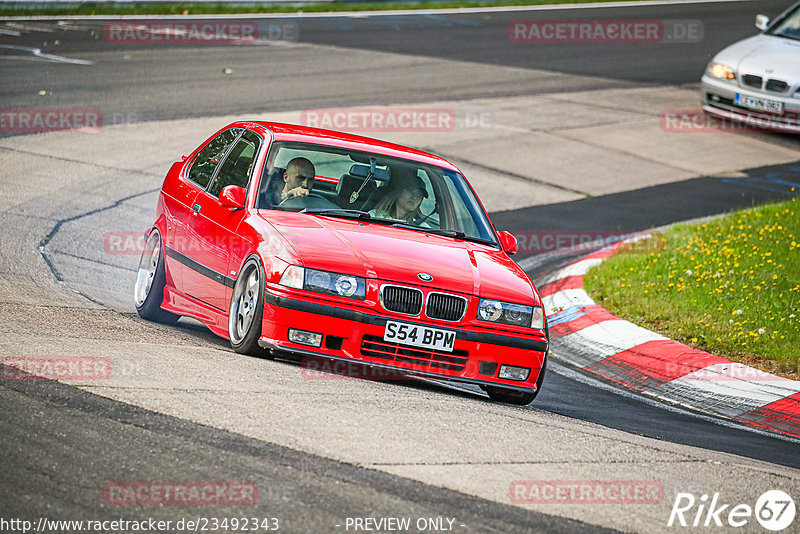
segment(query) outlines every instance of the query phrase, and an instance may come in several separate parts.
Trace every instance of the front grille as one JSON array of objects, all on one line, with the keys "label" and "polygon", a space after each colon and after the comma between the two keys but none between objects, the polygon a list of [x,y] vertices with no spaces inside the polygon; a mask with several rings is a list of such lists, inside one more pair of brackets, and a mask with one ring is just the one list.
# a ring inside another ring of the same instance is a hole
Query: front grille
[{"label": "front grille", "polygon": [[384,286],[381,291],[381,303],[386,310],[404,314],[415,315],[419,315],[422,309],[423,296],[422,291],[412,288],[396,286]]},{"label": "front grille", "polygon": [[742,80],[744,84],[753,87],[760,88],[762,87],[763,79],[762,77],[757,75],[746,74],[742,76]]},{"label": "front grille", "polygon": [[405,363],[429,368],[453,371],[464,371],[468,360],[468,351],[462,350],[454,350],[450,352],[445,352],[407,346],[385,341],[380,336],[364,335],[361,345],[361,355],[367,357]]},{"label": "front grille", "polygon": [[467,301],[464,297],[441,293],[429,293],[428,300],[426,306],[426,317],[448,321],[460,321],[464,316],[466,311]]},{"label": "front grille", "polygon": [[784,93],[787,90],[789,86],[787,82],[780,80],[774,79],[770,79],[766,82],[765,89],[769,91]]}]

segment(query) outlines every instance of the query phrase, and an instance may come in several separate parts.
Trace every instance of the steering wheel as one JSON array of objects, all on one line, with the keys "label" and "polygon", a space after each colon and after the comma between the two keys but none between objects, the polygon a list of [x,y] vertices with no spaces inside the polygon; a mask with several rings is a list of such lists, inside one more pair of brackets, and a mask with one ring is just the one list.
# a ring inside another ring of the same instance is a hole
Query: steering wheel
[{"label": "steering wheel", "polygon": [[288,197],[280,202],[277,206],[282,206],[288,202],[293,201],[299,201],[310,198],[319,198],[327,200],[324,196],[314,192],[310,192],[308,195],[295,197]]},{"label": "steering wheel", "polygon": [[277,207],[299,208],[297,209],[310,208],[321,208],[326,209],[339,207],[328,199],[328,198],[321,194],[312,192],[305,196],[288,198],[279,203]]}]

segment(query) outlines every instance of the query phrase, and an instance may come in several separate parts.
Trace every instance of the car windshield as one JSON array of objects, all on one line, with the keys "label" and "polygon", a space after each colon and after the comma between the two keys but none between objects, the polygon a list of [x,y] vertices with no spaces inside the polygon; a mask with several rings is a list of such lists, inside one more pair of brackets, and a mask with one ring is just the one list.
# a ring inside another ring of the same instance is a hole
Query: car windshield
[{"label": "car windshield", "polygon": [[260,209],[273,209],[303,212],[313,216],[326,216],[366,220],[370,222],[476,241],[498,246],[495,234],[484,211],[466,180],[460,173],[440,167],[409,160],[321,145],[302,143],[277,142],[272,145],[260,184],[256,207]]},{"label": "car windshield", "polygon": [[783,37],[795,40],[800,40],[800,5],[782,19],[781,19],[772,27],[767,30],[767,34]]}]

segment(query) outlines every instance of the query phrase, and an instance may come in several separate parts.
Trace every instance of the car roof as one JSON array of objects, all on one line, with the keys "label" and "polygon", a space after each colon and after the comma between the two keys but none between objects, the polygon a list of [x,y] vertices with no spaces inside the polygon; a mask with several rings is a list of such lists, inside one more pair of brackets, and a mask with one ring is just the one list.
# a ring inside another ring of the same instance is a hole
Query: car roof
[{"label": "car roof", "polygon": [[452,163],[441,157],[426,152],[401,145],[366,137],[330,130],[291,124],[260,121],[238,121],[227,126],[247,127],[266,135],[270,135],[276,141],[284,141],[321,144],[360,151],[377,153],[382,155],[407,159],[447,168],[454,171],[459,171]]}]

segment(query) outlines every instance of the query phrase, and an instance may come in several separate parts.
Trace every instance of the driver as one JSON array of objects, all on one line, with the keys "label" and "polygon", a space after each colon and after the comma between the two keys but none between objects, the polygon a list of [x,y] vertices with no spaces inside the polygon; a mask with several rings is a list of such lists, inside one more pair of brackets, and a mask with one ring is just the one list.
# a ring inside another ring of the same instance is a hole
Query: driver
[{"label": "driver", "polygon": [[[387,193],[369,213],[371,216],[399,220],[412,224],[421,218],[420,206],[423,200],[429,197],[424,181],[414,172],[403,168],[396,170],[392,178],[392,183]],[[430,227],[423,222],[417,226]]]},{"label": "driver", "polygon": [[312,162],[306,158],[302,157],[297,157],[288,162],[283,177],[283,188],[279,193],[278,189],[281,183],[280,179],[276,179],[272,187],[273,192],[272,205],[275,206],[288,199],[308,196],[314,186],[315,172],[315,168]]}]

